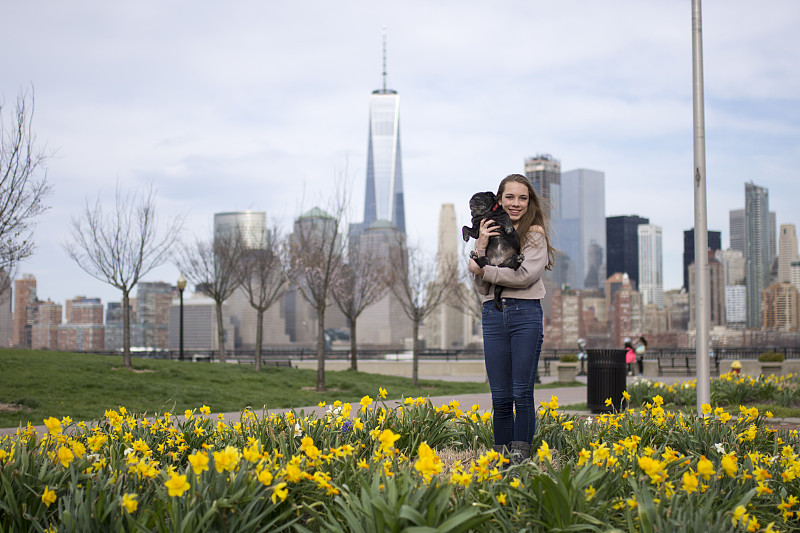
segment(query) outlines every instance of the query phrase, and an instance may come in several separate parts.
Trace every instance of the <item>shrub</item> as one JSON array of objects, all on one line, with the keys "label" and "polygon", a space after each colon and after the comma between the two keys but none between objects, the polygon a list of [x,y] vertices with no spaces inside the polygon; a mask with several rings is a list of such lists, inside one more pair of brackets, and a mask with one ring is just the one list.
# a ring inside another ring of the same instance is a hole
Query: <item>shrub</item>
[{"label": "shrub", "polygon": [[559,361],[563,363],[571,363],[578,362],[578,358],[577,354],[565,354],[561,356],[560,357]]},{"label": "shrub", "polygon": [[758,362],[784,362],[785,358],[784,354],[777,352],[765,352],[758,356]]}]

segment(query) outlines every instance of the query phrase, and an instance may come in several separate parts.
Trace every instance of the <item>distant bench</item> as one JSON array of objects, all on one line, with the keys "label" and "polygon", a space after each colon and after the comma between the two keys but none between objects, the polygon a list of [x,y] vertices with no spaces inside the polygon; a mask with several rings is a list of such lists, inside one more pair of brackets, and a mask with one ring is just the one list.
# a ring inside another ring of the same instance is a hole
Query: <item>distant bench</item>
[{"label": "distant bench", "polygon": [[[291,367],[291,361],[288,359],[268,359],[262,358],[262,366],[281,367]],[[232,364],[242,364],[255,365],[255,358],[251,356],[239,356],[226,359],[226,362]],[[192,362],[212,362],[214,360],[210,354],[193,354],[191,358]]]},{"label": "distant bench", "polygon": [[666,357],[662,356],[657,358],[658,366],[658,375],[661,376],[667,374],[690,375],[696,370],[696,358],[693,356],[672,356]]},{"label": "distant bench", "polygon": [[[662,355],[656,358],[658,365],[658,375],[673,374],[690,376],[696,374],[696,355],[692,354],[690,355],[676,355],[666,356]],[[715,358],[710,361],[710,372],[713,374],[719,374],[718,362]]]}]

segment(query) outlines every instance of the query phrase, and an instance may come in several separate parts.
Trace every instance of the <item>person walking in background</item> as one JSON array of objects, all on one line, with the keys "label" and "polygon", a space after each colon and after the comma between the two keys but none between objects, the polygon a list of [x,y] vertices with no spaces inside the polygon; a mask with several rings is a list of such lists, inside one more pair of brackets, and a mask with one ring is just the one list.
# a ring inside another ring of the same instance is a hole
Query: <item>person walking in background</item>
[{"label": "person walking in background", "polygon": [[[482,299],[482,322],[486,371],[489,381],[493,407],[494,449],[503,453],[509,451],[512,459],[518,462],[529,458],[535,427],[534,386],[543,337],[543,314],[540,300],[546,295],[542,278],[544,271],[552,269],[555,251],[549,242],[547,220],[539,198],[527,178],[519,174],[511,174],[501,181],[497,195],[499,204],[509,215],[522,244],[521,251],[525,259],[517,269],[488,265],[481,267],[471,258],[468,267],[474,285]],[[500,227],[490,220],[483,219],[474,248],[479,257],[484,255],[490,237],[500,235]],[[503,287],[500,310],[494,306],[494,288],[499,285]]]},{"label": "person walking in background", "polygon": [[633,365],[636,361],[636,354],[633,346],[630,339],[626,337],[624,347],[626,350],[626,355],[627,375],[633,375]]},{"label": "person walking in background", "polygon": [[646,352],[647,343],[646,339],[642,336],[640,336],[636,343],[635,349],[637,366],[638,366],[638,376],[643,376],[643,365],[645,350]]}]

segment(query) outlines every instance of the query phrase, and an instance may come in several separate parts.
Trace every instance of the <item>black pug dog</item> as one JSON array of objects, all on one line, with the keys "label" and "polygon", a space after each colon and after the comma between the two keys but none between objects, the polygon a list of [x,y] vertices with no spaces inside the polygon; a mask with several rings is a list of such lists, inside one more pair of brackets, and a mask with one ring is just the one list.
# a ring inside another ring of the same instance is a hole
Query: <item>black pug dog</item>
[{"label": "black pug dog", "polygon": [[[472,219],[472,227],[462,226],[462,235],[465,242],[469,241],[470,237],[477,239],[479,235],[481,221],[488,218],[494,222],[499,228],[502,234],[489,237],[485,256],[479,257],[475,251],[470,252],[470,257],[481,267],[488,265],[511,268],[517,270],[525,258],[521,253],[521,245],[519,237],[508,214],[499,204],[494,193],[490,192],[481,192],[473,195],[469,202]],[[501,295],[503,286],[495,285],[494,305],[497,309],[501,310]]]}]

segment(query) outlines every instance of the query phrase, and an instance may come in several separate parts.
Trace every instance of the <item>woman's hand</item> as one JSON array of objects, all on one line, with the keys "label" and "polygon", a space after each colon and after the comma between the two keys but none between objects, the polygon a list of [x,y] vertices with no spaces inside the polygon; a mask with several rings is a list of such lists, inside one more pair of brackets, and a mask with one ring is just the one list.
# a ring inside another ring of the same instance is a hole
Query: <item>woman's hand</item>
[{"label": "woman's hand", "polygon": [[484,268],[480,267],[471,257],[469,260],[468,268],[469,272],[478,276],[483,276],[484,272]]},{"label": "woman's hand", "polygon": [[481,221],[479,232],[479,236],[476,241],[475,250],[486,250],[490,236],[500,236],[500,226],[490,219],[486,218]]}]

